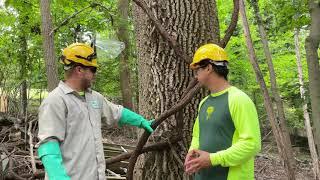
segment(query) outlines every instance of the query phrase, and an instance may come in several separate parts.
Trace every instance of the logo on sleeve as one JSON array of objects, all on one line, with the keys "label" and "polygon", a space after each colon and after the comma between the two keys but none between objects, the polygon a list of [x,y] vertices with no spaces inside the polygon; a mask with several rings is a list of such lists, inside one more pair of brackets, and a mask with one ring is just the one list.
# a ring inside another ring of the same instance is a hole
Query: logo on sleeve
[{"label": "logo on sleeve", "polygon": [[209,106],[207,109],[207,120],[209,120],[212,115],[214,111],[215,110],[213,106]]}]

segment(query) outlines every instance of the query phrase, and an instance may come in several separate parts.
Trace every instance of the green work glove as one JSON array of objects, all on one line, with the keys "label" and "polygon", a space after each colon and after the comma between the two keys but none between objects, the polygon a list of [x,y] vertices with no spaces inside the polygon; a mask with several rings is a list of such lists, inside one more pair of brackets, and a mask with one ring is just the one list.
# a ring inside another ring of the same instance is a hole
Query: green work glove
[{"label": "green work glove", "polygon": [[153,131],[153,128],[152,130],[151,126],[154,121],[155,120],[148,121],[145,119],[140,115],[126,108],[125,107],[122,111],[121,117],[119,123],[118,123],[121,128],[124,124],[126,124],[134,126],[141,128],[143,128],[150,133],[154,132]]},{"label": "green work glove", "polygon": [[64,166],[60,149],[59,144],[57,141],[49,141],[41,145],[38,149],[38,155],[42,162],[48,175],[50,180],[70,180],[70,178],[67,174]]}]

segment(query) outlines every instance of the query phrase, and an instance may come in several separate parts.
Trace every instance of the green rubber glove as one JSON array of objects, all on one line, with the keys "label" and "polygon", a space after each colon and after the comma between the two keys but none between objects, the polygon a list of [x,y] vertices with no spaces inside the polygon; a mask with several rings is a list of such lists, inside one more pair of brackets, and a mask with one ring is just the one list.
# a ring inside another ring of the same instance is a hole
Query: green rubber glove
[{"label": "green rubber glove", "polygon": [[57,141],[49,141],[41,145],[38,149],[38,155],[42,162],[48,175],[50,180],[70,180],[70,178],[67,174],[64,166],[60,149],[59,144]]},{"label": "green rubber glove", "polygon": [[143,128],[150,133],[154,132],[153,131],[153,128],[152,130],[151,126],[154,121],[155,120],[148,121],[145,119],[140,115],[126,108],[125,107],[122,111],[121,117],[119,123],[118,123],[121,128],[124,124],[126,124],[134,126],[141,128]]}]

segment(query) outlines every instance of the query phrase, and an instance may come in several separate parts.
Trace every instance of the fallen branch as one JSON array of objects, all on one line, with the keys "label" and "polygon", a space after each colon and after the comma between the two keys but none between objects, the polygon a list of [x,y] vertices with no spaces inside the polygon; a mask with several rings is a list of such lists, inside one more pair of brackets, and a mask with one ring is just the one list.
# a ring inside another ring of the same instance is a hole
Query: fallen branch
[{"label": "fallen branch", "polygon": [[11,155],[12,154],[14,153],[15,149],[10,153],[9,152],[4,145],[0,144],[1,146],[2,151],[4,152],[9,159],[9,166],[8,173],[9,175],[4,178],[6,179],[10,178],[9,179],[11,178],[11,175],[13,179],[22,180],[23,180],[25,179],[16,174],[13,170],[14,163],[12,158]]},{"label": "fallen branch", "polygon": [[[13,155],[15,152],[15,150],[14,150],[8,154],[6,154],[6,157],[2,158],[0,161],[1,162],[6,159],[10,158],[12,154]],[[4,150],[3,149],[3,151],[4,151]]]}]

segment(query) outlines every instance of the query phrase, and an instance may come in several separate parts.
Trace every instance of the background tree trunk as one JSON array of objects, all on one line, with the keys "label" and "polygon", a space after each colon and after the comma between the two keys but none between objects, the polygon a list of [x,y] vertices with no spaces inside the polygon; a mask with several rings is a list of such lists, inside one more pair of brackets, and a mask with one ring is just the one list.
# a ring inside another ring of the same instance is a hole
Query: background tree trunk
[{"label": "background tree trunk", "polygon": [[299,42],[299,30],[295,29],[294,37],[295,41],[295,50],[297,63],[298,75],[300,87],[300,91],[301,97],[303,101],[303,112],[304,116],[305,128],[307,133],[308,143],[313,163],[313,168],[315,179],[320,179],[320,172],[318,160],[318,156],[315,145],[313,133],[308,110],[308,105],[306,101],[304,85],[303,78],[303,74],[301,62],[301,58]]},{"label": "background tree trunk", "polygon": [[295,167],[295,161],[293,153],[292,146],[289,133],[286,122],[285,114],[283,104],[278,88],[276,77],[276,75],[273,64],[272,57],[269,46],[267,35],[264,27],[257,0],[251,0],[257,22],[259,30],[260,37],[263,45],[263,49],[265,54],[268,66],[270,78],[272,95],[273,95],[276,104],[276,108],[280,124],[280,128],[283,133],[286,146],[290,162],[292,167]]},{"label": "background tree trunk", "polygon": [[130,80],[131,80],[129,64],[130,44],[129,36],[128,31],[128,12],[129,4],[128,0],[119,0],[118,3],[118,8],[120,20],[119,19],[118,30],[118,39],[123,42],[125,43],[125,47],[124,51],[120,54],[120,82],[121,92],[123,100],[123,105],[127,108],[131,109],[133,108],[132,95],[132,89]]},{"label": "background tree trunk", "polygon": [[[136,40],[138,52],[139,82],[139,105],[140,113],[149,118],[157,117],[162,113],[167,110],[180,99],[184,90],[185,90],[193,75],[187,64],[175,54],[173,49],[169,47],[167,41],[162,38],[153,25],[147,16],[140,8],[135,6],[134,9],[134,15],[136,35]],[[209,42],[214,43],[219,43],[220,35],[216,4],[214,0],[181,0],[159,1],[146,0],[146,4],[150,5],[152,12],[171,35],[175,38],[187,55],[191,57],[196,49],[202,45]],[[184,173],[183,162],[191,139],[194,120],[197,114],[197,107],[200,101],[204,96],[204,89],[194,99],[183,111],[183,116],[177,115],[160,125],[150,140],[155,142],[168,139],[174,132],[181,136],[183,140],[176,144],[173,144],[168,150],[146,154],[143,159],[141,157],[137,163],[134,177],[137,179],[170,180],[189,179]],[[178,118],[183,118],[183,131],[177,133],[176,122]]]},{"label": "background tree trunk", "polygon": [[28,58],[27,51],[27,41],[25,36],[22,36],[18,39],[20,39],[20,50],[21,48],[20,57],[20,67],[21,65],[20,74],[21,83],[20,90],[20,104],[21,102],[20,109],[20,114],[23,116],[25,116],[27,111],[27,83],[26,79],[27,73],[27,62]]},{"label": "background tree trunk", "polygon": [[308,37],[306,38],[305,45],[307,60],[308,67],[309,85],[312,113],[312,118],[314,130],[314,137],[315,137],[318,154],[320,154],[320,107],[320,77],[319,60],[318,51],[320,40],[320,2],[316,0],[309,0],[309,9],[311,17],[311,22],[310,33]]},{"label": "background tree trunk", "polygon": [[271,99],[266,85],[256,57],[251,37],[249,26],[247,19],[245,7],[244,2],[243,0],[240,0],[240,14],[241,14],[245,37],[247,46],[249,53],[249,58],[255,72],[257,81],[259,84],[264,97],[264,103],[272,129],[275,138],[277,143],[278,150],[283,159],[287,174],[289,180],[294,180],[295,178],[294,170],[290,162],[290,158],[295,158],[289,156],[288,148],[284,147],[288,144],[285,144],[285,137],[278,124],[276,118],[272,105]]},{"label": "background tree trunk", "polygon": [[50,7],[50,0],[40,0],[40,6],[41,20],[41,24],[43,40],[44,58],[46,66],[47,84],[48,82],[47,87],[48,91],[52,91],[58,85],[59,81],[58,77],[57,64],[56,65],[57,59],[55,58],[54,37],[54,33],[51,33],[52,29],[52,23]]}]

